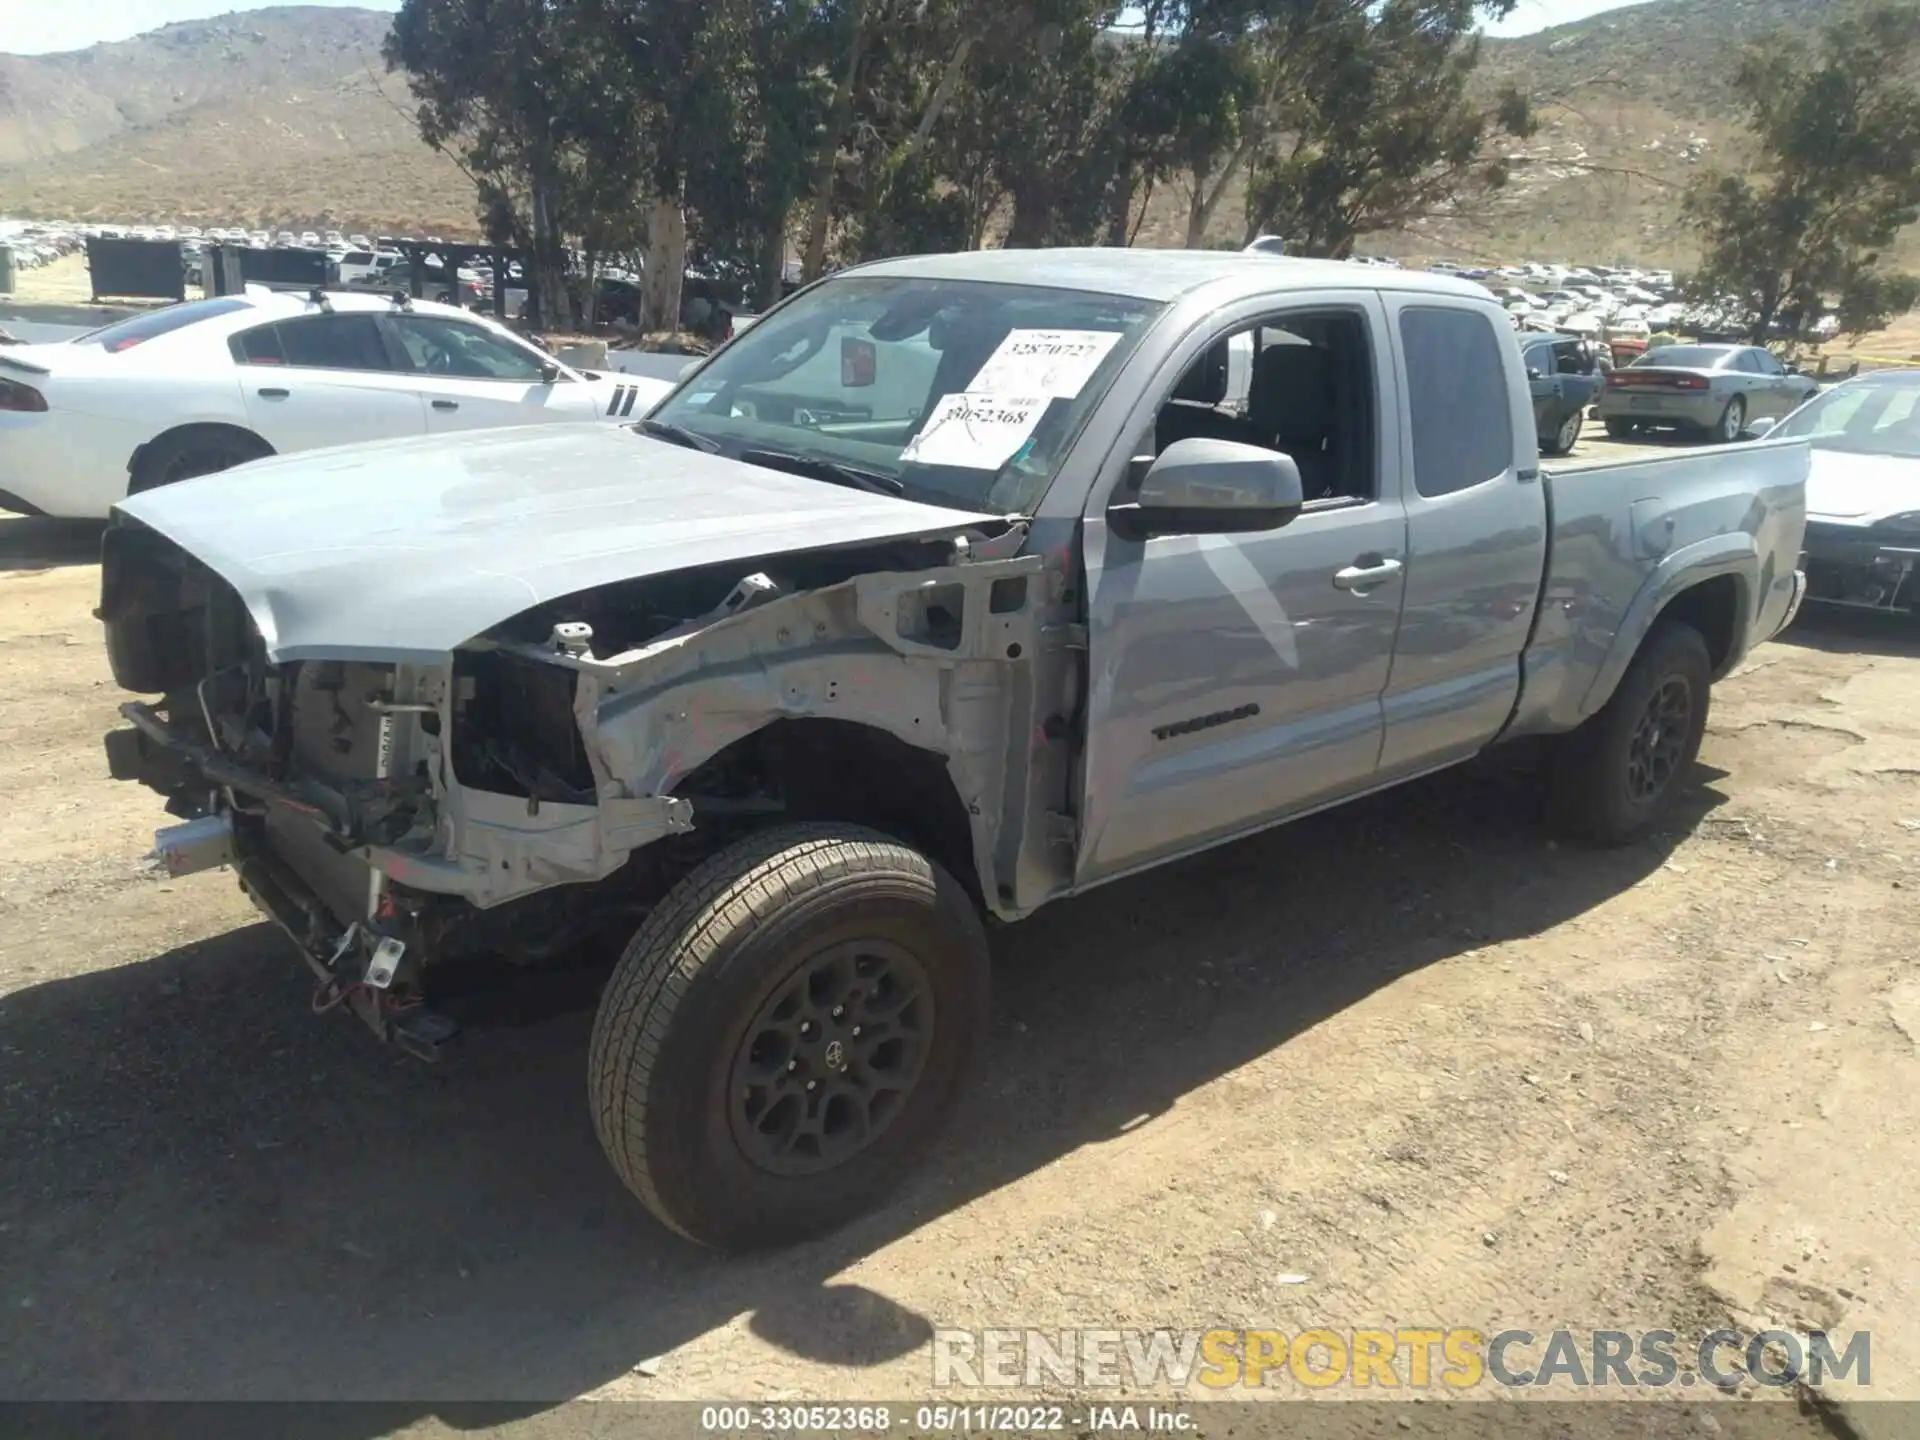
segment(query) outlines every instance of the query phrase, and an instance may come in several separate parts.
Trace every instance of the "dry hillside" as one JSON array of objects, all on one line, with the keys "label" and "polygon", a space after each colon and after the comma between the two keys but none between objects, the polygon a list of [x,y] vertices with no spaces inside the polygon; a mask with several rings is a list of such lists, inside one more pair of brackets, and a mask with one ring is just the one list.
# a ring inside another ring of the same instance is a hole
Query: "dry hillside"
[{"label": "dry hillside", "polygon": [[[470,189],[456,168],[421,145],[402,107],[404,84],[385,73],[378,51],[390,17],[371,11],[286,7],[169,26],[133,40],[48,57],[0,57],[0,212],[108,220],[384,229],[456,235],[472,229]],[[1777,27],[1809,35],[1836,0],[1657,0],[1521,39],[1486,44],[1486,84],[1518,83],[1541,102],[1544,128],[1516,154],[1516,179],[1501,198],[1473,214],[1423,221],[1407,234],[1373,237],[1364,248],[1400,254],[1686,264],[1690,245],[1674,223],[1679,187],[1703,166],[1739,164],[1739,125],[1729,109],[1728,84],[1741,44]],[[1157,197],[1141,234],[1145,244],[1178,244],[1186,200],[1170,188]],[[1230,194],[1215,224],[1216,240],[1240,238],[1239,196]],[[1920,261],[1920,232],[1905,248]]]},{"label": "dry hillside", "polygon": [[457,169],[421,144],[411,121],[398,107],[406,95],[404,83],[386,74],[378,53],[391,16],[372,11],[293,6],[174,24],[131,40],[41,58],[0,55],[0,213],[135,222],[409,228],[448,233],[473,227],[470,189]]}]

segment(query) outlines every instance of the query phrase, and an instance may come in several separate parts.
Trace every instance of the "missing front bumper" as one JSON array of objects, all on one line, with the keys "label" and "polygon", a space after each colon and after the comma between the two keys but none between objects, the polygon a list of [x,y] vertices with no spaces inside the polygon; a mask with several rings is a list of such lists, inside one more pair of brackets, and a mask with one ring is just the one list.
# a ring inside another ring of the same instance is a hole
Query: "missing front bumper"
[{"label": "missing front bumper", "polygon": [[1920,537],[1912,544],[1891,543],[1871,537],[1813,534],[1811,528],[1802,561],[1808,580],[1807,599],[1814,604],[1891,613],[1920,613]]}]

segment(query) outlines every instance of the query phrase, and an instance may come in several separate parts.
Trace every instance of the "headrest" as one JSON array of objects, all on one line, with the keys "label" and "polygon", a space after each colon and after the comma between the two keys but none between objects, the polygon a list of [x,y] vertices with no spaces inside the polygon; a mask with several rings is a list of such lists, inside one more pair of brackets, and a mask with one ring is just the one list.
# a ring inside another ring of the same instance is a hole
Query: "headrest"
[{"label": "headrest", "polygon": [[1256,432],[1279,438],[1320,440],[1333,429],[1335,388],[1332,352],[1312,345],[1280,344],[1267,346],[1255,359],[1250,388],[1248,417]]},{"label": "headrest", "polygon": [[1182,377],[1171,398],[1211,406],[1220,404],[1227,396],[1229,380],[1229,341],[1221,340],[1200,355]]}]

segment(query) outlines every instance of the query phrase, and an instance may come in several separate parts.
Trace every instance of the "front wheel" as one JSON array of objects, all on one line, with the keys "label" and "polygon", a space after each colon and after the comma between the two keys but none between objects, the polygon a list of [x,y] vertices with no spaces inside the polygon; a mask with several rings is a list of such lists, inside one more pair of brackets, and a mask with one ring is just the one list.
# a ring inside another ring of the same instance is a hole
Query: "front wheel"
[{"label": "front wheel", "polygon": [[1602,846],[1624,844],[1645,832],[1667,812],[1683,789],[1698,754],[1707,721],[1712,664],[1705,640],[1694,627],[1678,621],[1660,621],[1648,635],[1605,707],[1560,740],[1554,757],[1549,790],[1550,814],[1556,828]]},{"label": "front wheel", "polygon": [[626,1184],[656,1217],[688,1239],[726,1250],[790,1241],[832,1229],[880,1200],[924,1154],[956,1105],[988,1017],[988,952],[980,920],[963,888],[931,859],[879,832],[840,823],[772,827],[717,853],[676,886],[642,924],[607,984],[595,1022],[589,1062],[590,1094],[597,1137]]}]

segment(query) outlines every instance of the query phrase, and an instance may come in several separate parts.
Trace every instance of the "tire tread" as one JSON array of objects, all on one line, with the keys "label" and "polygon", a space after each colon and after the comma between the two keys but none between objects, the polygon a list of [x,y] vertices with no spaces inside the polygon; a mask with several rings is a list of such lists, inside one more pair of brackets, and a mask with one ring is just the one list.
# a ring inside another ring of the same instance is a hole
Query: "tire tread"
[{"label": "tire tread", "polygon": [[[698,1243],[712,1243],[680,1220],[662,1194],[648,1142],[648,1097],[675,1014],[699,976],[733,933],[761,923],[796,899],[856,877],[896,876],[935,889],[943,878],[929,859],[882,832],[838,822],[802,822],[774,826],[747,837],[710,857],[679,882],[643,921],[608,982],[593,1027],[588,1064],[593,1120],[601,1144],[618,1174],[649,1211],[677,1233]],[[980,923],[969,907],[965,912],[978,932]]]},{"label": "tire tread", "polygon": [[1661,619],[1649,631],[1606,705],[1574,730],[1560,737],[1553,760],[1549,791],[1550,814],[1555,827],[1571,837],[1602,846],[1621,845],[1639,836],[1684,785],[1684,774],[1697,756],[1698,734],[1690,744],[1680,776],[1651,816],[1623,813],[1615,793],[1609,747],[1620,740],[1617,730],[1627,713],[1637,718],[1650,676],[1664,674],[1680,658],[1701,678],[1695,729],[1703,733],[1710,701],[1711,660],[1706,642],[1698,630],[1682,621]]}]

